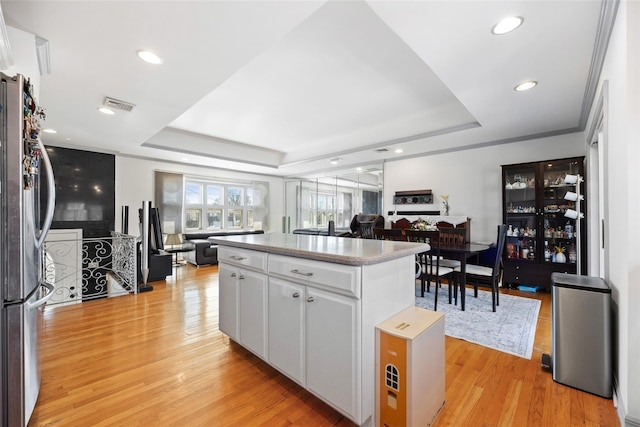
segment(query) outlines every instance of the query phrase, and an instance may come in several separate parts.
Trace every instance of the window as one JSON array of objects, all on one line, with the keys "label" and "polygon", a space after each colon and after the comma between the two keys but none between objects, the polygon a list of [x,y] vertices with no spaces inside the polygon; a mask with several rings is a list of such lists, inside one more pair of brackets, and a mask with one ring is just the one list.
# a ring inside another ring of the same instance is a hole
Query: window
[{"label": "window", "polygon": [[215,208],[213,209],[207,209],[207,229],[221,229],[222,227],[223,209],[219,208]]},{"label": "window", "polygon": [[235,187],[227,187],[227,204],[230,206],[244,206],[243,194],[244,194],[243,188]]},{"label": "window", "polygon": [[385,369],[386,373],[386,377],[385,380],[386,386],[396,391],[399,391],[399,372],[397,368],[392,364],[387,364]]},{"label": "window", "polygon": [[207,205],[215,205],[222,206],[223,194],[224,190],[222,186],[212,185],[207,185]]},{"label": "window", "polygon": [[186,223],[186,229],[202,229],[201,215],[201,211],[198,209],[186,209],[185,213]]},{"label": "window", "polygon": [[[268,183],[228,184],[209,182],[201,180],[186,180],[185,185],[185,227],[187,231],[204,230],[243,229],[252,229],[259,222],[260,228],[267,223],[268,206],[265,206],[268,192]],[[256,219],[256,214],[261,217]]]},{"label": "window", "polygon": [[[333,220],[337,226],[349,226],[349,223],[346,224],[343,223],[343,218],[347,218],[350,223],[351,215],[350,203],[345,203],[345,199],[351,199],[351,194],[339,191],[334,193],[319,191],[320,192],[312,191],[308,193],[308,226],[315,227],[327,227],[329,221]],[[346,209],[346,217],[344,211]]]},{"label": "window", "polygon": [[188,205],[198,204],[202,204],[202,186],[198,184],[191,183],[187,183],[185,189],[185,203]]}]

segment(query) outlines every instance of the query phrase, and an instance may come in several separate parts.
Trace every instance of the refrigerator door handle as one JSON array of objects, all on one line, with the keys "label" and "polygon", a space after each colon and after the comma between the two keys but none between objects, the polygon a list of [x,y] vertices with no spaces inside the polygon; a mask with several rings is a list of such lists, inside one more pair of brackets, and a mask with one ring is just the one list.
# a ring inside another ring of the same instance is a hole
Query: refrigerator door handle
[{"label": "refrigerator door handle", "polygon": [[46,214],[40,235],[36,243],[37,249],[41,248],[50,228],[54,214],[55,204],[55,182],[53,173],[51,163],[45,148],[41,141],[39,141],[41,156],[46,164],[46,176],[48,187],[48,193]]},{"label": "refrigerator door handle", "polygon": [[44,296],[33,302],[28,302],[26,303],[29,309],[32,309],[37,308],[43,305],[54,295],[55,287],[54,285],[46,282],[41,282],[40,285],[48,289],[48,293],[44,295]]}]

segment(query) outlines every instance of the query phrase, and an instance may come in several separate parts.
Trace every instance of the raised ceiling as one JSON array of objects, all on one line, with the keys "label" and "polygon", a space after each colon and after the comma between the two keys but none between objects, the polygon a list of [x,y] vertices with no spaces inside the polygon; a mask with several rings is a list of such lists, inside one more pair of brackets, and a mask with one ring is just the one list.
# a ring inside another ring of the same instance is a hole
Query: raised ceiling
[{"label": "raised ceiling", "polygon": [[[47,111],[47,125],[59,133],[44,139],[56,145],[281,176],[302,176],[375,165],[389,159],[462,149],[575,131],[584,123],[598,68],[598,42],[603,36],[601,1],[333,1],[329,2],[145,1],[136,2],[82,1],[1,1],[6,24],[50,41],[51,75],[41,77],[40,102]],[[495,37],[489,29],[501,19],[512,14],[526,18],[522,27],[511,33]],[[97,113],[105,95],[137,105],[131,112],[118,111],[112,117]],[[158,53],[165,63],[154,66],[141,62],[135,54],[141,48]],[[535,89],[520,93],[513,90],[515,85],[530,78],[540,83]],[[338,166],[329,165],[328,158],[342,158]]]}]

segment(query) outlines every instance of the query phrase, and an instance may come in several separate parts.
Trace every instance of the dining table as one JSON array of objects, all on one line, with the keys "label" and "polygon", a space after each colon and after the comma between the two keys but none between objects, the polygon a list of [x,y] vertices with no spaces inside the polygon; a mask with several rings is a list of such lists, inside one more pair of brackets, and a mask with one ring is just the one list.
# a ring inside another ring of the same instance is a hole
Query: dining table
[{"label": "dining table", "polygon": [[[460,290],[461,310],[465,311],[466,269],[467,260],[475,256],[484,251],[489,249],[489,245],[477,243],[465,243],[467,244],[455,245],[440,245],[440,256],[451,259],[459,260],[461,264],[460,268],[461,272],[461,285]],[[457,283],[454,287],[455,302],[457,305]]]}]

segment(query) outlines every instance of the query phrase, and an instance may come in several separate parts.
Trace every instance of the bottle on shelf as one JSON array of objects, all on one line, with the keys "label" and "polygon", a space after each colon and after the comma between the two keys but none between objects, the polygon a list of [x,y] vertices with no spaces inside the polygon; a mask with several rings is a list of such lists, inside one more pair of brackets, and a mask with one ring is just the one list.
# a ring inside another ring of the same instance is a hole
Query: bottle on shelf
[{"label": "bottle on shelf", "polygon": [[565,226],[565,237],[569,238],[570,240],[573,236],[573,227],[570,222],[568,220]]},{"label": "bottle on shelf", "polygon": [[551,260],[551,252],[548,245],[548,241],[545,240],[544,257],[546,262]]},{"label": "bottle on shelf", "polygon": [[569,252],[568,256],[570,264],[571,263],[576,263],[577,261],[577,254],[576,247],[574,243],[571,243],[570,247],[569,248]]}]

